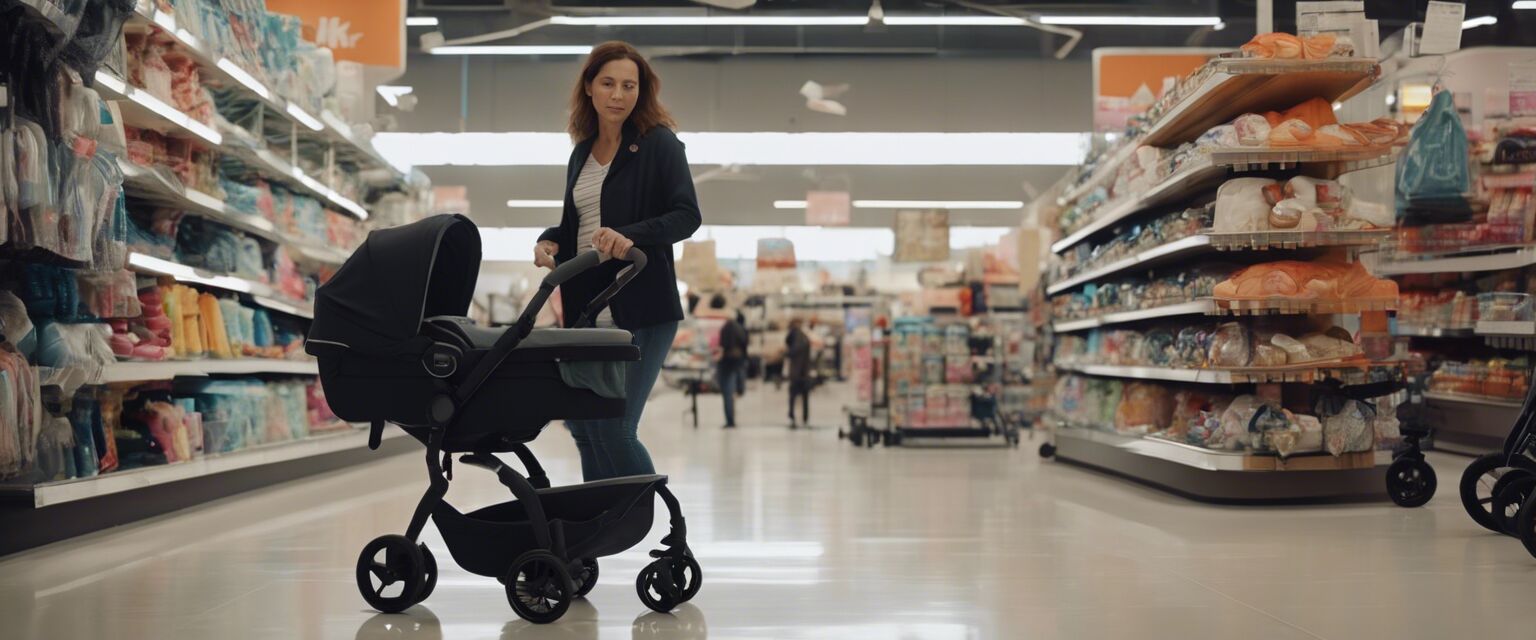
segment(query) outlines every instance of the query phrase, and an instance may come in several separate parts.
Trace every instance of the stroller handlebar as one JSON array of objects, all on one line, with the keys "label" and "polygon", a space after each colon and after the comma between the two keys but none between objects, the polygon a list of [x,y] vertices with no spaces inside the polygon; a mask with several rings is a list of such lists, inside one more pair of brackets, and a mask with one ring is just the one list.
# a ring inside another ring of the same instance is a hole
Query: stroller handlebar
[{"label": "stroller handlebar", "polygon": [[[490,375],[531,331],[536,319],[554,288],[583,272],[602,263],[604,259],[598,251],[586,251],[562,264],[545,276],[539,289],[513,327],[509,328],[495,343],[488,354],[480,360],[456,393],[457,404],[461,405],[476,393]],[[632,247],[623,258],[632,263],[617,274],[613,283],[592,300],[574,328],[590,324],[595,318],[598,311],[645,267],[648,259],[640,249]]]}]

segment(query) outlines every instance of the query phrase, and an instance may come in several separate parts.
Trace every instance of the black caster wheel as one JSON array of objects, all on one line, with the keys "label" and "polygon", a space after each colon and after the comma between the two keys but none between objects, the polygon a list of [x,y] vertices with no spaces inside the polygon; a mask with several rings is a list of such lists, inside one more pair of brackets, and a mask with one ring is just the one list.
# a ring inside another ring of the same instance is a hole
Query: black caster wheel
[{"label": "black caster wheel", "polygon": [[1519,477],[1531,474],[1530,466],[1536,466],[1521,457],[1515,458],[1520,468],[1506,467],[1507,455],[1500,451],[1477,457],[1466,469],[1459,482],[1459,496],[1464,508],[1470,517],[1481,526],[1495,532],[1503,532],[1491,509],[1497,492]]},{"label": "black caster wheel", "polygon": [[638,598],[649,608],[660,613],[670,613],[679,603],[680,593],[667,559],[659,559],[646,566],[637,576],[636,585]]},{"label": "black caster wheel", "polygon": [[1501,482],[1501,487],[1495,492],[1490,511],[1502,532],[1512,536],[1519,536],[1517,517],[1519,511],[1536,488],[1536,476],[1525,474],[1509,474],[1505,478],[1514,478],[1508,482]]},{"label": "black caster wheel", "polygon": [[1042,443],[1038,451],[1040,457],[1047,459],[1053,458],[1056,452],[1056,446],[1048,442],[1046,443]]},{"label": "black caster wheel", "polygon": [[579,598],[585,597],[596,586],[599,573],[599,567],[596,559],[588,558],[582,558],[579,562],[579,569],[573,573],[573,581],[576,587],[575,595]]},{"label": "black caster wheel", "polygon": [[859,432],[853,432],[848,435],[848,440],[855,446],[862,447],[864,444],[864,435]]},{"label": "black caster wheel", "polygon": [[[410,607],[422,599],[428,579],[426,561],[418,544],[403,535],[386,535],[374,539],[365,546],[356,563],[356,578],[359,590],[366,602],[376,610],[386,613],[397,613]],[[433,572],[435,584],[435,566]]]},{"label": "black caster wheel", "polygon": [[1399,506],[1409,508],[1424,506],[1434,495],[1437,488],[1437,477],[1432,467],[1423,459],[1403,457],[1395,461],[1389,466],[1386,476],[1387,495]]},{"label": "black caster wheel", "polygon": [[418,602],[424,601],[433,593],[438,577],[438,571],[435,559],[430,550],[425,544],[418,544],[423,557],[425,576],[425,582],[420,593],[417,598]]},{"label": "black caster wheel", "polygon": [[515,560],[504,584],[509,603],[518,615],[528,621],[537,624],[546,624],[559,619],[568,609],[575,596],[576,589],[565,563],[549,552],[540,549],[524,553]]},{"label": "black caster wheel", "polygon": [[1528,496],[1526,501],[1516,515],[1514,524],[1517,534],[1526,550],[1534,557],[1536,557],[1536,492],[1532,496]]},{"label": "black caster wheel", "polygon": [[686,554],[681,557],[672,559],[670,569],[673,583],[678,589],[678,603],[688,602],[696,596],[702,586],[702,571],[696,560],[690,554]]}]

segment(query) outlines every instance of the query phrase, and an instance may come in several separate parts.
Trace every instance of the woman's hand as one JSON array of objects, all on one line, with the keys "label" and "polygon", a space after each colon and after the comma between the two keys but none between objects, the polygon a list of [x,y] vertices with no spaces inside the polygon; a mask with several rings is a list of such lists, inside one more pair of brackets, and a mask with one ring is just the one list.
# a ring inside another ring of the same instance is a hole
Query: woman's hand
[{"label": "woman's hand", "polygon": [[593,247],[601,253],[611,258],[623,258],[634,245],[633,241],[613,229],[604,227],[599,229],[594,233],[592,241]]},{"label": "woman's hand", "polygon": [[534,254],[534,260],[536,267],[542,267],[552,269],[556,268],[555,256],[559,250],[559,245],[552,241],[544,240],[546,241],[540,241],[536,244]]}]

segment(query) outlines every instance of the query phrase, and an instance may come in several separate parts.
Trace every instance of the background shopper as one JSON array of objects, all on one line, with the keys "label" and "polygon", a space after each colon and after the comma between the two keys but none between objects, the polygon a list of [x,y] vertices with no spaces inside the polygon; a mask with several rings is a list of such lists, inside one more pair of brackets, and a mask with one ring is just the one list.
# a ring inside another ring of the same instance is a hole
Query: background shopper
[{"label": "background shopper", "polygon": [[[740,320],[741,314],[724,313],[726,319],[720,330],[719,341],[719,357],[717,365],[717,380],[723,400],[725,417],[725,428],[736,428],[735,413],[735,398],[744,394],[744,389],[749,340],[748,332]],[[716,294],[711,300],[710,307],[725,312],[726,302],[724,294]]]},{"label": "background shopper", "polygon": [[785,360],[789,385],[789,416],[791,427],[796,426],[794,411],[797,396],[801,405],[801,424],[809,424],[809,395],[812,387],[811,376],[812,344],[809,337],[802,328],[802,319],[796,318],[790,321],[786,339]]},{"label": "background shopper", "polygon": [[[639,51],[624,42],[607,42],[592,49],[572,94],[568,131],[576,145],[568,164],[563,214],[559,225],[545,230],[535,248],[535,264],[549,269],[587,249],[622,258],[632,246],[645,252],[649,264],[609,304],[596,321],[599,326],[617,326],[631,331],[642,358],[628,367],[626,383],[627,411],[623,419],[567,421],[581,455],[584,480],[655,473],[649,453],[637,438],[639,420],[683,316],[671,246],[692,236],[702,220],[684,146],[673,133],[674,121],[659,99],[660,79]],[[612,261],[569,280],[561,286],[565,323],[575,322],[592,299],[613,280],[624,263]]]}]

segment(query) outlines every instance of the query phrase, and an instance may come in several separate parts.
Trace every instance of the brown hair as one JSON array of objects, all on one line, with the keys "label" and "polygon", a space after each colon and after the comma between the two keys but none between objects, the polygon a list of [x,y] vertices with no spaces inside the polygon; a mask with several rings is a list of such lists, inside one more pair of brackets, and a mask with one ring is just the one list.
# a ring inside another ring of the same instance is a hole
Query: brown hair
[{"label": "brown hair", "polygon": [[598,131],[598,120],[596,112],[586,91],[604,65],[615,60],[628,59],[635,63],[639,71],[639,94],[637,103],[628,120],[642,136],[659,125],[675,129],[676,124],[671,115],[660,101],[661,80],[647,61],[632,45],[621,41],[609,41],[594,47],[587,59],[572,94],[568,127],[573,142],[580,142],[595,135]]}]

